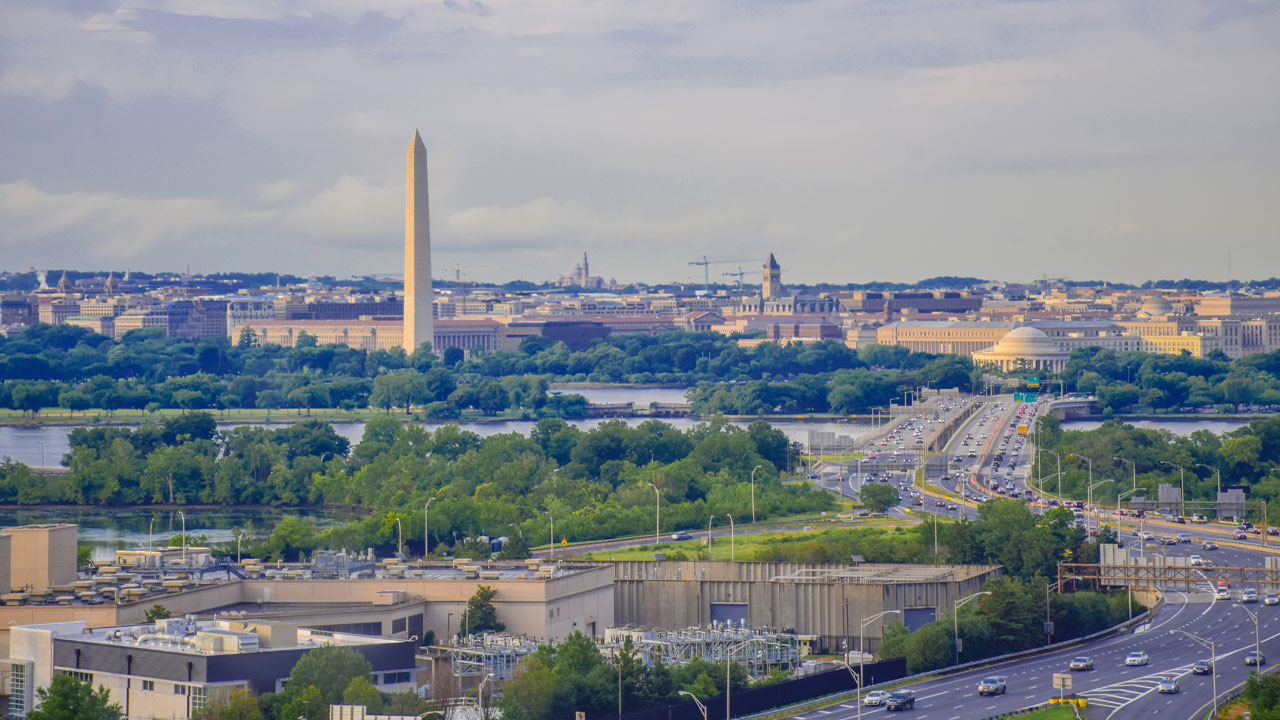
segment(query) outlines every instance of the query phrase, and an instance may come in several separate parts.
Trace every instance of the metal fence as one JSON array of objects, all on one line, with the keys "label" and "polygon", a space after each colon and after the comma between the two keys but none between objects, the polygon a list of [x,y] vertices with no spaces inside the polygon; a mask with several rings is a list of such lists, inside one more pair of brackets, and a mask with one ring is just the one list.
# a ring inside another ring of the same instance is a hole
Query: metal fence
[{"label": "metal fence", "polygon": [[[731,692],[730,701],[733,716],[740,717],[772,709],[783,707],[826,696],[854,690],[857,686],[850,673],[840,668],[758,688]],[[678,704],[653,707],[622,713],[621,720],[702,720],[702,714],[692,701]],[[906,676],[906,665],[904,657],[864,665],[867,686],[890,682]],[[725,699],[722,695],[702,700],[708,709],[707,720],[725,720]],[[614,711],[593,714],[591,720],[606,720],[620,716]]]}]

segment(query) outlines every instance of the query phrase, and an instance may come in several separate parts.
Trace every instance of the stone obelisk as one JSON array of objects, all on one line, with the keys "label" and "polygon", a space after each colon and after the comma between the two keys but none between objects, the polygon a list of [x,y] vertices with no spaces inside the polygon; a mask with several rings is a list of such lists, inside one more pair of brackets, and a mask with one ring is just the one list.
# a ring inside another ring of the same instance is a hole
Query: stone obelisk
[{"label": "stone obelisk", "polygon": [[406,352],[411,353],[424,343],[434,344],[433,296],[431,270],[427,159],[426,148],[416,129],[407,152],[404,283],[404,324],[402,344]]}]

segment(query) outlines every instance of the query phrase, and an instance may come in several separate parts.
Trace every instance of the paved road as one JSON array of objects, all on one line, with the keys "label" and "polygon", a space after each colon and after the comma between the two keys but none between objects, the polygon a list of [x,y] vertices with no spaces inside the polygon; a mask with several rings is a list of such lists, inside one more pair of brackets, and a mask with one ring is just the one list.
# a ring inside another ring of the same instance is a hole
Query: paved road
[{"label": "paved road", "polygon": [[[1174,630],[1189,631],[1216,643],[1218,693],[1223,695],[1246,679],[1248,671],[1242,659],[1254,646],[1254,624],[1231,602],[1215,601],[1206,593],[1172,593],[1151,623],[1130,635],[1123,635],[1021,661],[911,686],[917,697],[915,709],[893,714],[918,720],[978,720],[1043,702],[1053,694],[1052,674],[1067,673],[1071,658],[1082,655],[1094,658],[1095,670],[1072,673],[1072,692],[1090,699],[1089,720],[1123,720],[1142,718],[1200,718],[1206,712],[1200,709],[1212,698],[1212,677],[1190,674],[1191,667],[1197,660],[1209,659],[1210,653]],[[1260,613],[1263,654],[1280,658],[1280,607],[1250,607]],[[842,720],[858,716],[855,702],[849,702],[794,716],[795,720]],[[981,697],[977,693],[978,681],[991,674],[1008,677],[1005,695]],[[1160,678],[1171,675],[1179,679],[1180,693],[1160,695],[1155,691]],[[1136,650],[1148,653],[1149,665],[1133,667],[1124,665],[1125,656]],[[863,717],[882,717],[887,713],[881,708],[863,707]]]}]

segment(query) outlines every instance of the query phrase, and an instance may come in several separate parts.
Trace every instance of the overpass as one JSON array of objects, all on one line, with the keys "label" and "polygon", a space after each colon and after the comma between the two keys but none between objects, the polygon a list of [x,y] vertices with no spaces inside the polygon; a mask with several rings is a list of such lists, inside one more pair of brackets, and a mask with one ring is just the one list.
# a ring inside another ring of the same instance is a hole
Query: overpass
[{"label": "overpass", "polygon": [[1064,397],[1050,401],[1046,411],[1061,419],[1088,417],[1099,413],[1096,396],[1091,395],[1083,397]]}]

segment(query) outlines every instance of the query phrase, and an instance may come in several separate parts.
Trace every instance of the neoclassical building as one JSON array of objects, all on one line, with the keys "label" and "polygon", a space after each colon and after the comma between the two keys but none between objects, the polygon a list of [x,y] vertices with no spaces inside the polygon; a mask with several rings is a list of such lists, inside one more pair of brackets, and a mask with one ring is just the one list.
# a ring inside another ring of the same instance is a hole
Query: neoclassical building
[{"label": "neoclassical building", "polygon": [[1058,342],[1041,330],[1030,326],[1023,326],[1010,331],[993,347],[973,352],[972,357],[975,363],[994,366],[1003,371],[1026,370],[1042,370],[1050,372],[1058,372],[1064,368],[1069,357],[1069,352],[1061,347]]}]

